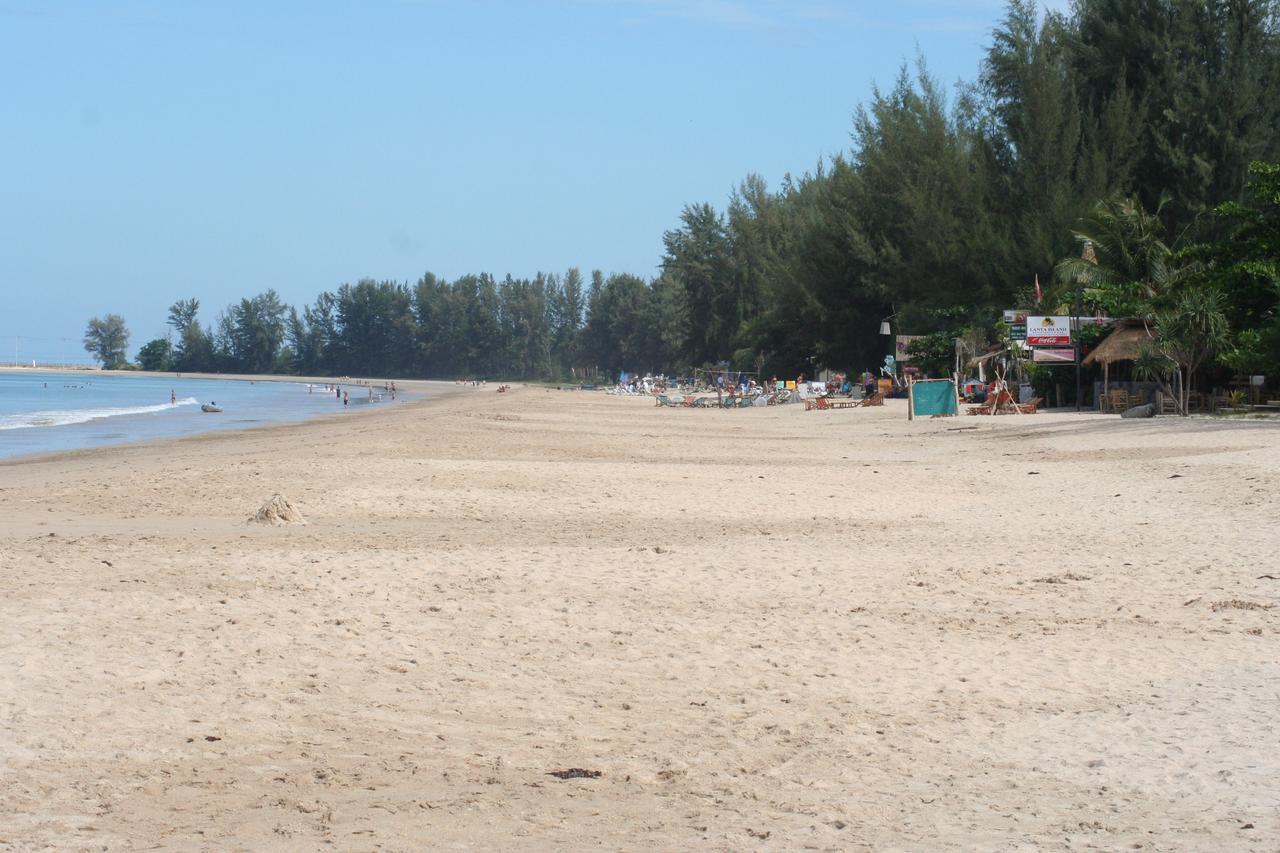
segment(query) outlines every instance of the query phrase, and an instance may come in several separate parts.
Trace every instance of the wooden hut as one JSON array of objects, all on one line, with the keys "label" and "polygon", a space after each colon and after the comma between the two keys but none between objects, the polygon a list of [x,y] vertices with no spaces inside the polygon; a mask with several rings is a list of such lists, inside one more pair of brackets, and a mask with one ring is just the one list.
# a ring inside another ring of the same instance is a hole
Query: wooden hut
[{"label": "wooden hut", "polygon": [[1103,393],[1107,394],[1110,367],[1113,363],[1137,361],[1142,345],[1152,342],[1152,333],[1143,320],[1122,320],[1117,323],[1113,331],[1104,339],[1082,360],[1085,366],[1098,363],[1103,365]]}]

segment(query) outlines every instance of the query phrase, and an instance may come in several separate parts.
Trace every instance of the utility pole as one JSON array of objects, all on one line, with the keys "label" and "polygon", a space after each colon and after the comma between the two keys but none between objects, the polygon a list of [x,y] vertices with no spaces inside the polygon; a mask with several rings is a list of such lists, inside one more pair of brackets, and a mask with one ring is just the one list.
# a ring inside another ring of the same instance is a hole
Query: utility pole
[{"label": "utility pole", "polygon": [[1075,391],[1077,412],[1082,412],[1081,350],[1079,336],[1079,321],[1081,289],[1078,283],[1074,291],[1073,308],[1073,315],[1069,328],[1071,332],[1075,358],[1076,387]]},{"label": "utility pole", "polygon": [[[1074,292],[1072,324],[1076,327],[1072,329],[1072,339],[1075,357],[1076,379],[1076,407],[1078,413],[1082,410],[1081,365],[1081,348],[1079,338],[1079,321],[1082,280],[1077,275]],[[1083,244],[1081,259],[1096,266],[1098,262],[1095,249],[1091,240],[1086,239]]]}]

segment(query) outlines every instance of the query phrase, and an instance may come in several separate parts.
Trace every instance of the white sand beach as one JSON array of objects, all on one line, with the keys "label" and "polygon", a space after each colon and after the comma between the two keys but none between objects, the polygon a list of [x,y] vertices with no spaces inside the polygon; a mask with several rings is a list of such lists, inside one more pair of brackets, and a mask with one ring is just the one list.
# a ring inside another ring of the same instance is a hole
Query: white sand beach
[{"label": "white sand beach", "polygon": [[[731,412],[659,409],[648,400],[529,387],[502,394],[445,384],[431,399],[360,416],[0,463],[0,849],[339,849],[1117,849],[1274,850],[1280,834],[1280,523],[1280,423],[1050,414],[906,421],[904,406],[805,413],[799,405]],[[274,493],[286,495],[308,523],[270,527],[246,521]],[[548,774],[577,768],[600,776],[563,779]]]}]

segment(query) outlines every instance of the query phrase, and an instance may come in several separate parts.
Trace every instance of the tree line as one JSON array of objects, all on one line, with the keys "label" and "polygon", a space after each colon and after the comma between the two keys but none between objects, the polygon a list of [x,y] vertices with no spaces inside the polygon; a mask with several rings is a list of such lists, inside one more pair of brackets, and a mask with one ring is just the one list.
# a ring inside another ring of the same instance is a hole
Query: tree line
[{"label": "tree line", "polygon": [[[427,272],[416,283],[370,280],[344,285],[297,309],[270,290],[227,307],[212,323],[201,325],[196,299],[179,300],[169,311],[174,341],[151,341],[138,353],[142,365],[161,369],[437,377],[564,378],[625,370],[679,372],[716,363],[788,376],[817,364],[856,369],[879,362],[886,348],[878,324],[890,318],[895,332],[996,335],[990,319],[1002,308],[1033,305],[1033,280],[1043,279],[1050,304],[1079,288],[1091,312],[1175,312],[1184,292],[1210,293],[1225,321],[1213,351],[1236,369],[1280,369],[1274,174],[1250,163],[1280,161],[1280,0],[1077,0],[1068,14],[1039,14],[1032,0],[1010,0],[974,78],[947,90],[931,76],[922,57],[854,114],[850,149],[771,189],[759,175],[746,175],[720,210],[708,202],[688,204],[664,239],[659,275],[540,273],[529,279],[472,274],[448,282]],[[1074,265],[1086,240],[1101,250],[1093,274]],[[1177,268],[1176,282],[1139,290]]]}]

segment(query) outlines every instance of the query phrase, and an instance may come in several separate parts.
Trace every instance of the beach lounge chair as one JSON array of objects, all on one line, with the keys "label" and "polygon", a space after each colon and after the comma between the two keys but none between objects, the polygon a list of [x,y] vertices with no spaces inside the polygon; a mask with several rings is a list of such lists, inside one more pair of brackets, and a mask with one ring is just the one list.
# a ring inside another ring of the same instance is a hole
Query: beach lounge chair
[{"label": "beach lounge chair", "polygon": [[1036,414],[1038,411],[1038,406],[1043,402],[1043,398],[1036,397],[1026,403],[1017,404],[1017,409],[1019,413],[1026,414]]},{"label": "beach lounge chair", "polygon": [[871,395],[862,399],[860,405],[864,407],[877,406],[884,406],[884,396],[882,391],[876,391]]}]

